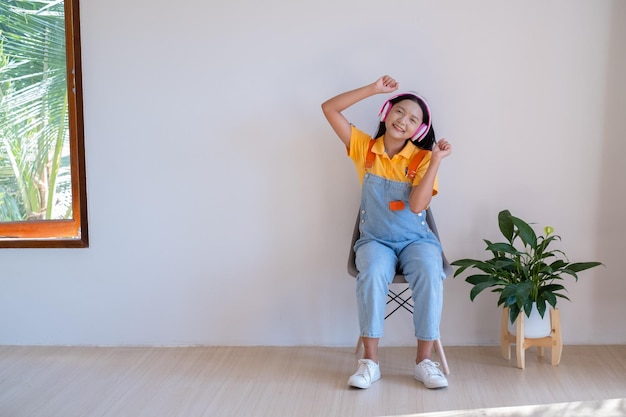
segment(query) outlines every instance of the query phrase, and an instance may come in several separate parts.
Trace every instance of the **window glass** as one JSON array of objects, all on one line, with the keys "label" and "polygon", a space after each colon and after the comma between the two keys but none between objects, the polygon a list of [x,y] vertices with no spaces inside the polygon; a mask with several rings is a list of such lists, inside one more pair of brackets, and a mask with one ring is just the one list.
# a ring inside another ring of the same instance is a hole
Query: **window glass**
[{"label": "window glass", "polygon": [[21,1],[1,0],[0,5],[0,246],[87,246],[86,225],[86,204],[84,192],[84,158],[82,143],[82,95],[80,89],[80,59],[78,40],[77,1]]}]

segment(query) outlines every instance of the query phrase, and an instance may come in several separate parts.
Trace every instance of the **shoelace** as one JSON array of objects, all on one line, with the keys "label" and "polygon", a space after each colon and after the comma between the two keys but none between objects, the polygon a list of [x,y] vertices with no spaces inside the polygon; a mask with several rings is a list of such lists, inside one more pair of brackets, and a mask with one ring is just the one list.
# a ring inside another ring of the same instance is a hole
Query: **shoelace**
[{"label": "shoelace", "polygon": [[361,361],[357,371],[356,374],[364,378],[371,379],[370,369],[367,363],[363,361],[362,363]]},{"label": "shoelace", "polygon": [[434,375],[439,376],[444,376],[439,368],[437,368],[441,365],[437,362],[431,362],[433,361],[429,362],[425,362],[422,366],[425,370],[429,377]]}]

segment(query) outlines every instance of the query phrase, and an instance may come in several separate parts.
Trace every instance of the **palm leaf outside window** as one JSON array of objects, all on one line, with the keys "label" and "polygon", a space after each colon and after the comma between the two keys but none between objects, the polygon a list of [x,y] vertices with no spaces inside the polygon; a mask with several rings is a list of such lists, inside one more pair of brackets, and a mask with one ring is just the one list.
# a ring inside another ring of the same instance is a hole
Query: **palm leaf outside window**
[{"label": "palm leaf outside window", "polygon": [[4,224],[15,222],[32,222],[73,219],[74,213],[72,177],[68,91],[65,6],[63,0],[43,0],[33,1],[1,0],[0,5],[0,231]]}]

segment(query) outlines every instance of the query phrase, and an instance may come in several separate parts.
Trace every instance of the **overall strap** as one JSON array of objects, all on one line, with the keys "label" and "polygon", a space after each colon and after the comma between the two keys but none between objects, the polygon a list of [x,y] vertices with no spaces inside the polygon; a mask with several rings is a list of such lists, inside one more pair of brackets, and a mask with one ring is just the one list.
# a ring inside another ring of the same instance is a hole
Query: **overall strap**
[{"label": "overall strap", "polygon": [[418,167],[422,161],[423,159],[429,151],[421,149],[419,150],[417,154],[414,155],[408,166],[406,175],[408,179],[412,181],[414,178]]},{"label": "overall strap", "polygon": [[375,139],[371,139],[368,146],[368,151],[366,155],[365,166],[363,167],[367,170],[372,168],[375,159],[375,155],[372,151],[372,149],[376,141]]},{"label": "overall strap", "polygon": [[[420,149],[420,151],[414,155],[409,164],[406,175],[407,178],[412,181],[416,174],[417,169],[423,159],[429,151]],[[375,160],[375,155],[372,150],[373,147],[376,142],[376,139],[371,139],[368,146],[368,150],[366,156],[365,164],[364,168],[367,170],[372,168]]]}]

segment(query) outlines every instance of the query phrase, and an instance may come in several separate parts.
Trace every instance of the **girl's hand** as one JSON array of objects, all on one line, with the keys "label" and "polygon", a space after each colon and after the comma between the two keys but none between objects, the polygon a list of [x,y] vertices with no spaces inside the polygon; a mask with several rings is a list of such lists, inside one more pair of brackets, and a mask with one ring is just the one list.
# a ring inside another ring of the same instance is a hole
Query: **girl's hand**
[{"label": "girl's hand", "polygon": [[396,80],[391,77],[387,75],[384,75],[377,80],[374,84],[376,88],[377,93],[390,93],[398,89],[399,85]]},{"label": "girl's hand", "polygon": [[442,138],[441,140],[440,140],[433,146],[432,151],[432,157],[442,159],[450,155],[452,151],[452,147],[447,140]]}]

